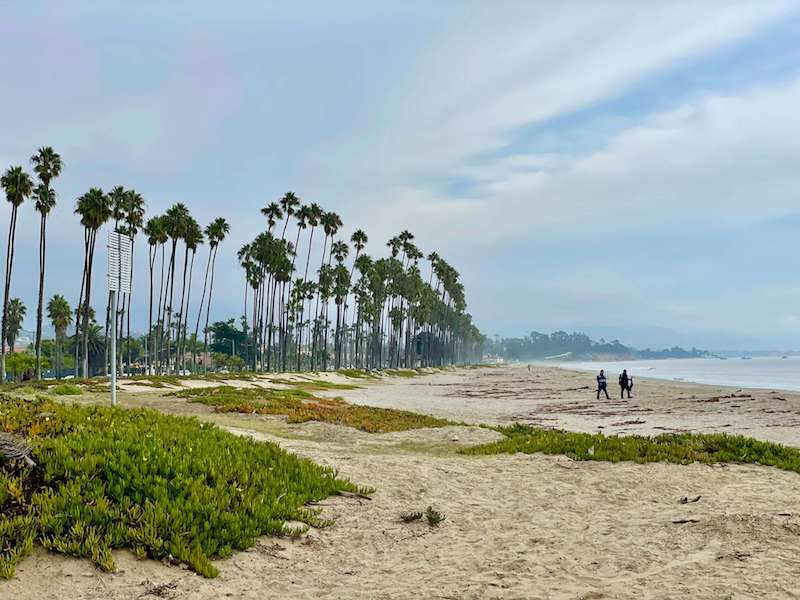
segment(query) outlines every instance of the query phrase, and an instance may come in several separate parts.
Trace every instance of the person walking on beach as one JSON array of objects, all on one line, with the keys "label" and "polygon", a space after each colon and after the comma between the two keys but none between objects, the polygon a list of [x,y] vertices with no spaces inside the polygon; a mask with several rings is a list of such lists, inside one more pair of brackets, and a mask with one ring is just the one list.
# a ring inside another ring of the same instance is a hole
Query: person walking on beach
[{"label": "person walking on beach", "polygon": [[628,391],[628,398],[631,398],[630,391],[632,387],[632,381],[629,377],[625,368],[619,377],[619,383],[621,394],[621,398],[624,398],[625,392]]},{"label": "person walking on beach", "polygon": [[600,400],[600,394],[602,391],[605,395],[606,399],[610,399],[607,390],[607,380],[603,369],[601,369],[599,374],[596,378],[597,382],[597,399]]}]

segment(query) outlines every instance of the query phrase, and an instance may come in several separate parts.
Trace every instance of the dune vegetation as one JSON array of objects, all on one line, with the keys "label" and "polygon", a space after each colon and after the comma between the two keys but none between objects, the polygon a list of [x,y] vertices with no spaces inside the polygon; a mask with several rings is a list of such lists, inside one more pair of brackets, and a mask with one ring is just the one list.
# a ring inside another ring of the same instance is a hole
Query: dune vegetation
[{"label": "dune vegetation", "polygon": [[289,423],[316,421],[348,426],[370,433],[380,433],[432,427],[441,427],[452,424],[447,420],[408,411],[350,404],[338,398],[320,398],[303,389],[253,388],[235,388],[228,385],[210,388],[198,388],[175,391],[171,395],[211,406],[218,412],[235,412],[247,414],[284,415]]},{"label": "dune vegetation", "polygon": [[461,450],[462,454],[481,455],[515,453],[565,455],[575,460],[585,461],[590,460],[616,462],[627,461],[640,463],[663,462],[686,464],[694,462],[707,463],[732,463],[765,465],[800,473],[800,450],[743,436],[722,434],[665,434],[653,437],[641,436],[612,436],[545,429],[519,424],[495,428],[506,436],[504,440]]},{"label": "dune vegetation", "polygon": [[[290,535],[302,533],[302,527],[327,525],[306,504],[341,492],[370,493],[336,476],[336,472],[285,452],[276,445],[239,437],[190,418],[169,416],[145,409],[132,410],[64,405],[44,398],[33,401],[4,396],[0,400],[0,430],[31,443],[30,458],[37,466],[27,467],[22,461],[0,458],[0,577],[12,577],[16,563],[38,543],[49,550],[90,559],[103,570],[115,569],[111,550],[125,548],[138,556],[181,561],[203,576],[213,577],[218,573],[211,560],[253,546],[258,535]],[[287,521],[304,524],[301,528],[286,528]]]}]

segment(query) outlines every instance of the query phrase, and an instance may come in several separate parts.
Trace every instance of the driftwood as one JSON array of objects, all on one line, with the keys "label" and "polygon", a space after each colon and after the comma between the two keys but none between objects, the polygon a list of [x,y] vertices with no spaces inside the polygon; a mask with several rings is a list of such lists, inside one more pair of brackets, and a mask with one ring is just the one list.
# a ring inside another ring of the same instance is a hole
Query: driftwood
[{"label": "driftwood", "polygon": [[13,460],[20,460],[26,463],[30,467],[37,467],[36,463],[31,459],[32,448],[21,438],[12,434],[4,432],[0,432],[0,455]]},{"label": "driftwood", "polygon": [[701,498],[700,494],[698,496],[691,498],[685,496],[680,499],[680,503],[682,504],[693,503],[698,502]]}]

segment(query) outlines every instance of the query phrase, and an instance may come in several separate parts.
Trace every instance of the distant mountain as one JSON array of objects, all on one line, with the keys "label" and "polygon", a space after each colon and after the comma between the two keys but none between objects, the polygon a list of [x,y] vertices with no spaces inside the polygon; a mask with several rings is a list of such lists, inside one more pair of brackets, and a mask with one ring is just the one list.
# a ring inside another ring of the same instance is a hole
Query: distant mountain
[{"label": "distant mountain", "polygon": [[676,346],[671,348],[655,350],[649,349],[637,349],[623,344],[616,339],[609,342],[602,338],[597,342],[584,333],[568,333],[564,331],[558,331],[551,334],[535,332],[521,338],[509,338],[489,340],[485,347],[486,351],[509,360],[621,360],[675,358],[700,358],[710,356],[709,352],[695,348],[688,350]]}]

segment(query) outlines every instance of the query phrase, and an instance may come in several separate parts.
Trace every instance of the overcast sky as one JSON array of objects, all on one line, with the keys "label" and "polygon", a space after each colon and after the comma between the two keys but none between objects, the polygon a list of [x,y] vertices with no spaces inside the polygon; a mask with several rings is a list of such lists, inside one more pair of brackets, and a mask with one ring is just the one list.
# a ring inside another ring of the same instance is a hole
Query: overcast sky
[{"label": "overcast sky", "polygon": [[[435,249],[461,272],[475,323],[487,334],[513,335],[573,328],[639,345],[693,344],[712,348],[800,348],[800,276],[797,265],[800,213],[800,2],[292,2],[102,2],[39,3],[0,1],[0,167],[24,163],[39,145],[53,145],[66,163],[55,185],[60,201],[50,220],[47,291],[78,300],[83,235],[73,211],[76,198],[91,186],[135,188],[144,195],[151,215],[183,201],[201,223],[224,215],[233,229],[220,250],[214,311],[219,318],[242,314],[242,276],[235,257],[237,249],[264,227],[258,209],[290,190],[343,216],[346,234],[361,226],[370,236],[367,253],[384,255],[386,239],[407,227],[425,253]],[[31,203],[21,210],[12,294],[28,304],[27,328],[34,328],[38,219]],[[136,275],[136,329],[146,328],[146,254],[140,241]],[[96,289],[104,290],[105,256],[100,255]],[[10,211],[0,212],[4,237]]]}]

